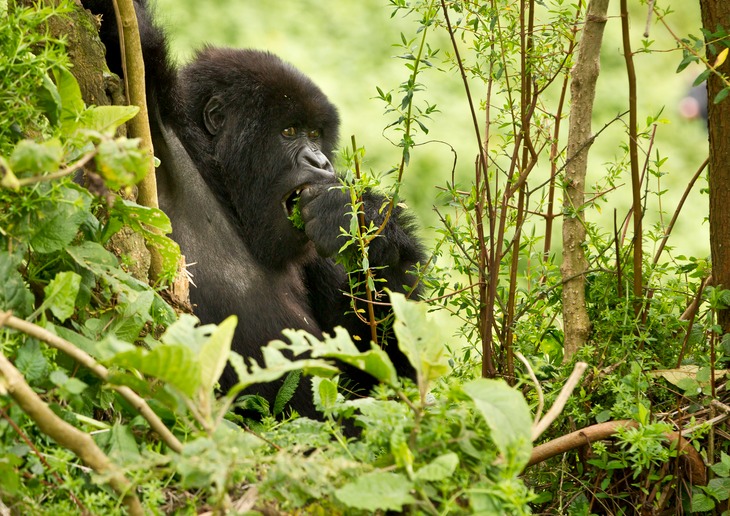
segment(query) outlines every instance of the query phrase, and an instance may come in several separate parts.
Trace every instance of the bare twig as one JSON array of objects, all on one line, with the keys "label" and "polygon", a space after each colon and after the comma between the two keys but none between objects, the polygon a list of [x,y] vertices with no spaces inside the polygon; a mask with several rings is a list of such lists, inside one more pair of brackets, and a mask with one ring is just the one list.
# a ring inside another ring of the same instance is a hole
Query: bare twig
[{"label": "bare twig", "polygon": [[563,387],[558,397],[552,406],[542,419],[537,424],[533,425],[532,434],[532,440],[535,441],[552,423],[562,411],[569,398],[587,367],[587,363],[579,362],[575,364],[573,371]]},{"label": "bare twig", "polygon": [[538,405],[535,413],[533,426],[537,425],[542,416],[542,412],[544,407],[544,394],[539,382],[531,366],[525,357],[519,351],[515,352],[515,356],[524,364],[529,376],[533,382],[538,396]]},{"label": "bare twig", "polygon": [[[105,382],[108,378],[108,370],[83,351],[64,339],[39,326],[14,316],[7,312],[0,317],[0,324],[19,331],[44,342],[53,347],[63,352],[88,369]],[[110,385],[115,390],[124,398],[149,422],[150,426],[172,450],[178,452],[182,451],[182,444],[159,418],[144,400],[127,386]]]},{"label": "bare twig", "polygon": [[35,176],[27,178],[19,178],[17,183],[20,187],[46,181],[50,181],[61,178],[73,173],[80,168],[87,164],[97,153],[96,148],[95,150],[90,151],[73,163],[64,168],[53,173],[41,176]]}]

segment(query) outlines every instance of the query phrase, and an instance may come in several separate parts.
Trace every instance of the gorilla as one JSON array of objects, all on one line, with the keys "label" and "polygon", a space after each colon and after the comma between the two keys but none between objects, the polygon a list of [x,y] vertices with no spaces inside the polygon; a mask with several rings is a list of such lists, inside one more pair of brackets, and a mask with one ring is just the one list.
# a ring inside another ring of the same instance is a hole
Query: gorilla
[{"label": "gorilla", "polygon": [[[145,0],[135,0],[145,63],[147,95],[155,152],[161,163],[156,172],[160,205],[173,222],[172,238],[179,244],[195,278],[190,294],[195,314],[202,323],[216,323],[233,313],[239,320],[232,347],[239,354],[261,361],[261,348],[287,328],[302,329],[319,336],[339,325],[347,329],[362,349],[370,349],[371,329],[352,309],[346,271],[334,259],[343,243],[341,227],[349,228],[351,213],[349,192],[343,191],[331,160],[338,140],[338,112],[322,91],[306,76],[271,53],[255,50],[204,47],[188,65],[178,69],[170,59],[165,32],[154,22]],[[425,259],[411,216],[396,206],[380,235],[369,246],[369,263],[391,291],[408,292],[417,284],[416,266]],[[111,71],[122,74],[115,17],[109,0],[84,0],[84,4],[102,17],[101,37],[107,47],[107,58]],[[366,223],[383,224],[386,198],[369,190],[363,197],[362,210]],[[308,382],[301,382],[289,405],[302,415],[316,417]],[[400,375],[413,377],[413,370],[391,336],[386,336],[384,344]],[[346,367],[347,382],[365,391],[373,387],[373,379]],[[254,387],[246,392],[260,394],[272,404],[281,382]],[[222,391],[237,383],[230,367],[220,379]],[[289,218],[297,202],[304,228],[296,227]]]}]

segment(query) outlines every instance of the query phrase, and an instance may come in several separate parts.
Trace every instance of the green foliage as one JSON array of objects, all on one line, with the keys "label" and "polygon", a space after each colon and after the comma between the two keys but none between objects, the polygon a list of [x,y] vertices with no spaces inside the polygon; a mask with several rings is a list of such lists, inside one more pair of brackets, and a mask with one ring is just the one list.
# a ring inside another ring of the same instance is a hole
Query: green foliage
[{"label": "green foliage", "polygon": [[[587,303],[592,324],[590,340],[578,356],[592,365],[546,438],[614,419],[635,419],[639,427],[619,430],[612,442],[596,442],[587,456],[573,452],[523,471],[532,453],[532,408],[543,405],[516,352],[526,355],[549,405],[557,398],[572,365],[563,363],[562,281],[552,221],[562,214],[553,205],[567,160],[563,147],[566,108],[560,99],[574,61],[576,5],[568,2],[538,2],[534,27],[528,32],[516,3],[447,2],[452,18],[449,30],[439,2],[391,0],[392,14],[416,21],[395,44],[404,77],[396,86],[375,89],[386,115],[384,134],[397,150],[392,167],[384,172],[362,172],[366,152],[353,141],[343,158],[352,214],[339,256],[351,279],[352,310],[373,323],[378,339],[393,332],[416,373],[415,383],[399,378],[387,353],[375,342],[364,352],[342,328],[320,340],[302,331],[284,331],[284,339],[265,346],[260,364],[230,351],[236,318],[201,327],[193,316],[177,316],[161,291],[176,272],[180,250],[167,236],[171,221],[162,213],[124,198],[149,164],[137,141],[114,136],[117,128],[136,114],[136,107],[85,106],[60,41],[47,36],[46,19],[70,8],[9,8],[0,2],[0,101],[10,114],[0,119],[0,309],[46,328],[109,368],[105,381],[43,342],[7,328],[0,328],[0,350],[60,417],[87,432],[132,481],[147,510],[154,513],[226,512],[245,505],[294,513],[345,514],[396,512],[436,514],[618,513],[670,504],[696,512],[717,510],[729,492],[727,442],[716,443],[714,458],[703,445],[710,427],[697,420],[717,394],[730,360],[730,339],[720,337],[715,314],[730,305],[727,290],[701,285],[711,270],[707,258],[675,256],[670,248],[644,263],[645,297],[631,297],[633,241],[615,225],[591,221],[614,210],[608,193],[621,189],[628,168],[627,145],[609,143],[613,161],[594,168],[601,170],[585,206],[566,208],[564,214],[586,213]],[[463,72],[472,87],[475,118],[461,123],[490,130],[472,141],[487,154],[471,178],[450,169],[437,202],[438,236],[429,269],[419,279],[438,301],[428,306],[385,291],[368,258],[369,245],[380,236],[380,223],[361,224],[361,195],[372,187],[385,192],[382,221],[398,208],[409,178],[424,178],[415,165],[427,139],[440,129],[439,108],[449,104],[428,88],[429,76],[448,70]],[[107,488],[104,475],[89,475],[75,456],[50,441],[9,397],[0,393],[0,498],[16,513],[123,513],[117,495]],[[655,133],[667,120],[655,109],[639,129],[645,155],[647,217],[652,199],[663,202],[671,161],[654,147]],[[114,242],[123,227],[160,253],[165,273],[155,289],[126,269]],[[685,478],[675,478],[677,452],[667,445],[666,432],[680,428],[713,463],[709,484],[685,489]],[[181,444],[178,453],[152,431],[152,423],[118,393],[127,387],[140,395]],[[368,372],[381,383],[369,398],[352,397],[338,375],[342,364]],[[300,383],[311,387],[323,421],[295,417],[287,405]],[[260,396],[236,396],[253,384],[281,381],[273,406]],[[658,245],[667,240],[667,225],[661,221],[639,238],[641,246]],[[704,51],[703,41],[689,37],[680,68],[692,65]],[[228,363],[239,382],[221,397],[214,389]],[[393,315],[370,314],[361,299],[392,302]],[[485,358],[505,380],[480,378]],[[260,413],[260,421],[245,420],[230,407]],[[88,180],[88,189],[69,180],[82,167]],[[715,55],[720,56],[727,36],[717,29]],[[434,305],[454,315],[445,326]],[[695,298],[697,314],[681,316]],[[463,52],[456,58],[449,31]],[[642,52],[649,55],[654,45],[645,39]],[[637,316],[637,301],[647,308]]]}]

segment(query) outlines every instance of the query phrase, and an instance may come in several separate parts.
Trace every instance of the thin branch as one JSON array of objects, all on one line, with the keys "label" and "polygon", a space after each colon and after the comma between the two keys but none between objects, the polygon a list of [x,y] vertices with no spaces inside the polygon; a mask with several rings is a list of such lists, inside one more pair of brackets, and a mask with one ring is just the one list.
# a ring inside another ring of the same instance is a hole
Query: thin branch
[{"label": "thin branch", "polygon": [[530,364],[524,356],[523,354],[518,351],[514,354],[524,365],[535,387],[538,397],[538,406],[535,412],[534,421],[533,426],[537,425],[542,416],[542,412],[544,407],[544,394],[539,382]]},{"label": "thin branch", "polygon": [[[537,464],[555,456],[569,451],[613,436],[622,428],[639,428],[639,423],[632,420],[611,421],[590,426],[560,437],[538,446],[534,447],[527,467]],[[665,432],[664,436],[677,451],[678,455],[684,460],[688,468],[690,479],[693,485],[705,485],[707,481],[706,469],[701,456],[687,440],[678,431]]]},{"label": "thin branch", "polygon": [[640,300],[643,296],[643,276],[642,272],[643,258],[643,233],[642,224],[643,214],[641,198],[641,185],[639,169],[638,146],[638,116],[636,75],[630,41],[627,0],[620,0],[621,14],[623,50],[627,73],[629,92],[629,151],[632,186],[633,232],[633,279],[634,310],[639,320],[643,319],[644,303]]},{"label": "thin branch", "polygon": [[18,179],[18,185],[22,187],[41,182],[50,181],[64,177],[73,173],[80,168],[86,165],[97,153],[96,148],[95,150],[90,151],[75,162],[60,170],[56,171],[56,172],[41,176],[35,176],[27,178],[22,178]]},{"label": "thin branch", "polygon": [[579,362],[575,364],[573,371],[561,390],[560,394],[549,410],[541,420],[537,424],[533,425],[532,434],[532,440],[535,441],[554,421],[560,414],[577,384],[588,366],[585,362]]},{"label": "thin branch", "polygon": [[[0,324],[19,331],[44,342],[53,347],[63,352],[88,369],[104,381],[108,380],[108,370],[83,351],[66,340],[37,325],[16,317],[7,312],[0,316]],[[178,452],[182,452],[182,444],[159,418],[144,400],[127,386],[109,385],[125,399],[149,422],[150,426],[171,450]]]}]

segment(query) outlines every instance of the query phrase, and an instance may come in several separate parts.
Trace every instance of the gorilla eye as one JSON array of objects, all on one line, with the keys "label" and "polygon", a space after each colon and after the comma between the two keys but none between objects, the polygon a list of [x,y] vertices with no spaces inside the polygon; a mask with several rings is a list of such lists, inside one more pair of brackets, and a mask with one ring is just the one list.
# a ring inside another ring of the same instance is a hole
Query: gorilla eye
[{"label": "gorilla eye", "polygon": [[321,135],[321,131],[318,129],[313,130],[309,131],[308,136],[311,139],[315,139],[320,138]]},{"label": "gorilla eye", "polygon": [[297,133],[297,131],[295,127],[288,127],[282,131],[282,135],[286,137],[295,137]]}]

